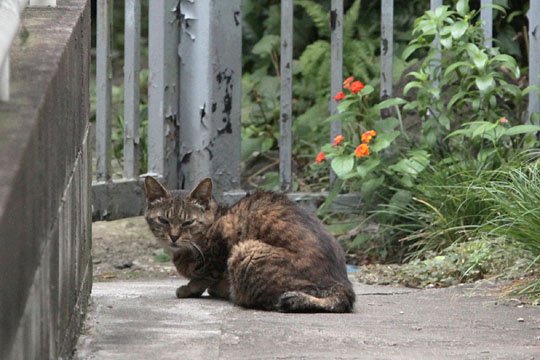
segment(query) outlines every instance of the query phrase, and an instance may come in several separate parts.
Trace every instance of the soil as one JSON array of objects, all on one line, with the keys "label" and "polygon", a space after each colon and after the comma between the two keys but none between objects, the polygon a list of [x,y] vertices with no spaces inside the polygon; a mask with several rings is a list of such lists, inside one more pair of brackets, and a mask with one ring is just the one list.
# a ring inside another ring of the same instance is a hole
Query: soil
[{"label": "soil", "polygon": [[93,257],[94,281],[140,279],[156,279],[172,277],[176,277],[176,271],[170,260],[170,258],[159,245],[150,231],[144,217],[135,217],[112,221],[94,222],[92,228],[93,246],[92,253]]}]

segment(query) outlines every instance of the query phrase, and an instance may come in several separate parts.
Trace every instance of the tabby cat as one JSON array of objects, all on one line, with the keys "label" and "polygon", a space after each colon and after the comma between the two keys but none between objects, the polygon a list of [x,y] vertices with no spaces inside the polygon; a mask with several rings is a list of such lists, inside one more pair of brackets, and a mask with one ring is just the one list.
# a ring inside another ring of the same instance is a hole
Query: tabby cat
[{"label": "tabby cat", "polygon": [[173,254],[173,262],[180,274],[190,280],[188,284],[177,288],[177,298],[200,297],[206,289],[210,296],[223,298],[243,307],[286,312],[352,312],[355,295],[347,274],[343,251],[337,242],[324,228],[318,219],[283,195],[270,192],[257,192],[242,199],[230,208],[218,205],[212,197],[212,181],[208,178],[201,181],[189,195],[183,196],[176,192],[168,190],[152,177],[145,177],[145,187],[147,206],[145,217],[151,230],[163,247],[170,249]]}]

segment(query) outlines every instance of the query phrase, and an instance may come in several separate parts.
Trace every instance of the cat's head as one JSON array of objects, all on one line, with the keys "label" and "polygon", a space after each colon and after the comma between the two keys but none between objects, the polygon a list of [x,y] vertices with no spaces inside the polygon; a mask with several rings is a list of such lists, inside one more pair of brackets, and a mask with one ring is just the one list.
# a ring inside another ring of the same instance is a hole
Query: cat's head
[{"label": "cat's head", "polygon": [[144,186],[147,202],[145,217],[151,230],[163,247],[176,251],[186,247],[192,247],[194,243],[204,240],[205,235],[215,219],[218,207],[212,197],[212,182],[210,178],[203,179],[188,195],[183,196],[169,191],[153,177],[149,176],[145,178]]}]

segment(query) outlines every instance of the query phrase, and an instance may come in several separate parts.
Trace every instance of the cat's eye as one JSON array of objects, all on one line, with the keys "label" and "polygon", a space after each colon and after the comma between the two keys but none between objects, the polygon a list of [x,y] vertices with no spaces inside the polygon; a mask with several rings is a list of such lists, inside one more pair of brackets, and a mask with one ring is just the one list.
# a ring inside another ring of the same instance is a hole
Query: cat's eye
[{"label": "cat's eye", "polygon": [[181,226],[184,227],[188,227],[194,224],[194,220],[193,219],[191,220],[187,220],[183,222]]},{"label": "cat's eye", "polygon": [[161,216],[158,216],[157,220],[158,222],[159,223],[163,225],[169,225],[169,221],[165,218]]}]

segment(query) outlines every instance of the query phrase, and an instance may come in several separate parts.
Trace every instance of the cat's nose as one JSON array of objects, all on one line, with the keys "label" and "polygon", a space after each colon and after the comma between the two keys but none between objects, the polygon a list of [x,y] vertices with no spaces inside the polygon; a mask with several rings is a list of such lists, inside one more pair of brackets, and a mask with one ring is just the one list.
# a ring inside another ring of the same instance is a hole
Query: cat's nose
[{"label": "cat's nose", "polygon": [[170,238],[173,243],[174,243],[178,240],[180,236],[178,235],[170,235]]}]

